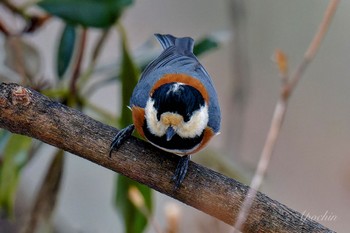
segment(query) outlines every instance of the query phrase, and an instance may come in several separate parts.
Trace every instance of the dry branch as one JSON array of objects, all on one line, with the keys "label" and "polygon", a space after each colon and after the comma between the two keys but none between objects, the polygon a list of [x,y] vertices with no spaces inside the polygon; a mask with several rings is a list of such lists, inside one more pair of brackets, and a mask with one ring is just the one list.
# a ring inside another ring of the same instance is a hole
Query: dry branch
[{"label": "dry branch", "polygon": [[[101,123],[76,110],[55,102],[35,91],[15,84],[4,84],[0,84],[0,127],[15,133],[26,135],[37,139],[77,155],[109,169],[124,175],[219,219],[229,224],[233,224],[238,214],[240,208],[248,191],[249,187],[219,173],[194,163],[190,161],[188,173],[180,189],[176,191],[173,190],[173,185],[170,181],[178,161],[178,156],[158,150],[142,140],[131,138],[110,158],[108,156],[109,146],[113,137],[118,132],[114,128]],[[333,232],[316,222],[306,218],[301,214],[258,192],[252,206],[252,210],[242,228],[242,232]]]},{"label": "dry branch", "polygon": [[323,19],[316,34],[311,42],[309,47],[304,55],[303,59],[297,68],[295,73],[289,79],[288,74],[288,63],[284,54],[280,51],[276,52],[277,58],[277,63],[279,67],[281,77],[282,77],[280,97],[276,104],[272,120],[256,171],[250,185],[251,187],[245,200],[244,201],[234,227],[233,233],[238,232],[248,217],[248,213],[252,207],[253,199],[255,198],[264,178],[266,172],[271,158],[280,132],[285,118],[289,100],[292,93],[306,68],[315,56],[326,33],[337,7],[339,0],[331,0],[328,6]]}]

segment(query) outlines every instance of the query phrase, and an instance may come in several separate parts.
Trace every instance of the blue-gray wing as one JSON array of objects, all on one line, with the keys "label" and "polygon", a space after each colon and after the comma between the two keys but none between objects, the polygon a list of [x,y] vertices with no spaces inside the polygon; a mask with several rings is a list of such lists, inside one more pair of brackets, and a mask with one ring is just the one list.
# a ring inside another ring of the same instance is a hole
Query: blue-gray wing
[{"label": "blue-gray wing", "polygon": [[156,36],[164,50],[160,56],[153,61],[145,68],[137,85],[134,90],[130,103],[131,106],[135,105],[144,108],[149,97],[151,89],[160,78],[166,74],[175,73],[183,73],[198,79],[206,88],[209,95],[209,121],[208,126],[212,128],[215,133],[219,132],[221,119],[220,109],[216,92],[210,77],[208,73],[200,63],[193,53],[194,40],[191,37],[177,38],[171,35],[164,35],[156,34]]}]

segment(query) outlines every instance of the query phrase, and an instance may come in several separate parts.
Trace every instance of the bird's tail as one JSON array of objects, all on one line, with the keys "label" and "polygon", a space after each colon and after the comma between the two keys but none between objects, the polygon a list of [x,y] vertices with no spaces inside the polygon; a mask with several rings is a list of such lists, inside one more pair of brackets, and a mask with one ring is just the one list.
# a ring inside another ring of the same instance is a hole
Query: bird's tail
[{"label": "bird's tail", "polygon": [[168,34],[164,35],[160,34],[155,34],[156,37],[162,46],[164,50],[172,46],[175,46],[180,53],[185,53],[183,52],[188,51],[193,52],[194,42],[194,41],[192,38],[188,37],[178,38]]}]

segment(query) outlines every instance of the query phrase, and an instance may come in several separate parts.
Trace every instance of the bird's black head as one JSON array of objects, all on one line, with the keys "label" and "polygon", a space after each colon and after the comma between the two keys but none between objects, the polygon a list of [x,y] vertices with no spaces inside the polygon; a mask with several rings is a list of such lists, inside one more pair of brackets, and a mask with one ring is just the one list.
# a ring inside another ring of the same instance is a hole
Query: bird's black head
[{"label": "bird's black head", "polygon": [[157,88],[149,98],[145,110],[145,124],[144,129],[145,135],[150,142],[164,149],[173,150],[184,150],[193,148],[202,140],[203,132],[207,125],[208,121],[208,107],[202,95],[195,87],[178,82],[169,82],[171,83],[166,83]]},{"label": "bird's black head", "polygon": [[157,111],[157,119],[160,120],[160,116],[164,113],[168,112],[172,113],[176,113],[183,117],[184,121],[188,123],[193,112],[200,109],[205,103],[203,98],[198,90],[191,86],[180,83],[172,82],[174,83],[167,83],[161,86],[153,92],[152,98],[154,101],[154,107]]}]

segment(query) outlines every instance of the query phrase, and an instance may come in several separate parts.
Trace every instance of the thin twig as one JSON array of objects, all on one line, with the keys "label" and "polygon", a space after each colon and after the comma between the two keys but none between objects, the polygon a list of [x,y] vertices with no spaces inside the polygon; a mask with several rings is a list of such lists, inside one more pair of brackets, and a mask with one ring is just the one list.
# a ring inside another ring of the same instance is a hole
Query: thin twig
[{"label": "thin twig", "polygon": [[[35,15],[26,13],[26,9],[34,4],[35,3],[26,2],[23,6],[19,6],[14,4],[10,1],[6,0],[0,0],[0,4],[2,3],[6,8],[14,14],[20,17],[27,22],[24,28],[19,32],[13,33],[9,33],[9,30],[5,31],[4,30],[6,36],[7,36],[14,35],[12,36],[23,34],[21,33],[26,33],[33,32],[42,27],[46,21],[47,22],[51,17],[51,16],[47,14],[41,14]],[[2,31],[4,24],[3,26],[0,22],[0,31]]]},{"label": "thin twig", "polygon": [[1,0],[0,3],[1,3],[8,8],[11,12],[20,16],[24,19],[30,18],[29,17],[25,12],[25,11],[14,4],[11,1],[7,0]]},{"label": "thin twig", "polygon": [[286,114],[289,98],[291,93],[300,79],[310,61],[313,59],[319,48],[320,44],[328,30],[329,25],[337,7],[339,0],[331,0],[328,6],[324,17],[316,34],[304,56],[304,58],[298,67],[296,71],[289,82],[287,78],[287,83],[282,82],[282,87],[280,95],[280,98],[277,103],[275,109],[271,124],[267,137],[255,174],[251,183],[249,191],[243,203],[236,222],[234,228],[233,232],[237,232],[241,230],[247,218],[250,209],[257,194],[257,191],[260,187],[267,169],[271,157],[279,134]]},{"label": "thin twig", "polygon": [[6,37],[10,35],[10,32],[9,31],[3,22],[0,20],[0,33],[1,31],[4,35]]},{"label": "thin twig", "polygon": [[336,11],[339,0],[331,0],[327,8],[323,19],[316,34],[315,35],[308,49],[304,55],[303,61],[302,61],[292,77],[293,77],[291,80],[288,88],[292,91],[293,90],[300,79],[305,69],[314,57],[318,50],[321,43],[324,38],[325,35],[328,30],[330,23]]},{"label": "thin twig", "polygon": [[95,62],[96,63],[99,56],[102,50],[103,46],[105,43],[107,38],[110,33],[111,29],[109,28],[104,30],[103,29],[102,33],[97,41],[93,50],[90,66],[95,66]]},{"label": "thin twig", "polygon": [[[111,29],[109,28],[110,29],[105,29],[97,40],[92,51],[92,55],[88,67],[83,73],[79,79],[79,86],[80,90],[83,90],[85,86],[90,83],[88,81],[96,66],[97,62],[98,59],[101,53],[103,47],[110,33]],[[92,93],[91,88],[88,87],[84,92],[88,94],[89,95]]]},{"label": "thin twig", "polygon": [[47,171],[44,179],[41,185],[32,209],[28,217],[28,223],[24,224],[20,232],[23,233],[32,233],[36,232],[43,220],[49,221],[55,207],[60,186],[62,179],[63,168],[64,162],[64,150],[58,150],[55,155]]},{"label": "thin twig", "polygon": [[87,35],[87,29],[85,28],[83,28],[81,35],[81,37],[79,42],[78,53],[71,80],[70,85],[70,91],[72,95],[72,96],[76,97],[77,95],[77,82],[80,75],[81,69],[82,60],[83,58],[86,45]]},{"label": "thin twig", "polygon": [[8,44],[9,42],[9,48],[12,49],[13,53],[13,59],[12,61],[14,65],[14,69],[16,72],[21,78],[21,84],[24,85],[28,85],[32,84],[32,82],[31,78],[26,70],[26,67],[24,57],[24,51],[23,47],[25,46],[24,44],[19,37],[9,37]]}]

